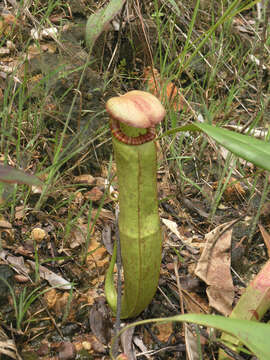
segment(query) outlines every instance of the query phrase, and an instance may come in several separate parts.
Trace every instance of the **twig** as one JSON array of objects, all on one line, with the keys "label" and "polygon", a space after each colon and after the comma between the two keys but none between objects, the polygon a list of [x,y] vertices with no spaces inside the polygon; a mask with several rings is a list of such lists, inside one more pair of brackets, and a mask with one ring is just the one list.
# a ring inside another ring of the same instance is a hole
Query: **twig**
[{"label": "twig", "polygon": [[112,352],[113,356],[115,357],[118,355],[119,339],[117,335],[119,333],[120,329],[121,303],[121,290],[122,286],[121,275],[121,253],[120,240],[118,222],[119,209],[117,207],[116,212],[116,228],[115,232],[117,251],[117,262],[116,260],[117,268],[117,305],[116,320],[114,328],[114,335],[116,339],[116,340],[113,345]]},{"label": "twig", "polygon": [[146,50],[148,53],[148,54],[150,61],[150,67],[156,91],[159,91],[159,89],[157,81],[154,70],[154,61],[149,40],[146,33],[145,29],[145,25],[143,21],[143,17],[141,12],[140,5],[138,0],[136,0],[137,8],[135,6],[135,9],[138,15],[140,23],[141,23],[141,27],[146,44]]},{"label": "twig", "polygon": [[120,47],[121,47],[121,40],[122,32],[124,17],[125,9],[126,11],[127,2],[125,2],[121,10],[120,17],[118,34],[117,41],[115,48],[115,49],[119,49],[119,51],[115,53],[114,59],[113,59],[113,55],[107,70],[108,71],[112,62],[113,61],[114,61],[114,70],[116,70],[117,63],[118,63]]},{"label": "twig", "polygon": [[177,258],[174,258],[174,269],[176,280],[178,291],[180,301],[180,305],[181,313],[184,314],[184,301],[183,297],[182,290],[179,279],[178,266],[178,262]]}]

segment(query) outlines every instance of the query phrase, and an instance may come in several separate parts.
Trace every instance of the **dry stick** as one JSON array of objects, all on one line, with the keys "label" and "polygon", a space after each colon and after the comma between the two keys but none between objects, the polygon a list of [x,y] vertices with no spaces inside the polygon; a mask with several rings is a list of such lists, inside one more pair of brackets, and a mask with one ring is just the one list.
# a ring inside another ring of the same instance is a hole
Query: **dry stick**
[{"label": "dry stick", "polygon": [[184,314],[184,302],[183,297],[182,290],[179,279],[178,268],[178,261],[176,257],[174,260],[174,269],[176,280],[178,290],[180,301],[180,305],[181,313]]},{"label": "dry stick", "polygon": [[226,352],[226,354],[230,356],[230,358],[234,359],[235,360],[244,360],[244,358],[223,343],[219,341],[216,341],[216,343],[222,350]]},{"label": "dry stick", "polygon": [[[115,48],[115,49],[119,49],[119,51],[115,53],[114,60],[113,58],[114,64],[114,72],[116,69],[117,63],[119,58],[119,54],[121,45],[121,40],[122,32],[124,17],[124,13],[126,9],[127,5],[127,2],[125,2],[121,10],[120,16],[119,27],[117,41]],[[108,71],[110,66],[109,64],[107,71]],[[111,62],[110,63],[111,65]]]},{"label": "dry stick", "polygon": [[[184,314],[184,301],[183,297],[182,288],[180,284],[178,269],[178,261],[176,257],[174,260],[174,268],[176,280],[179,296],[180,301],[180,305],[181,313]],[[188,341],[187,335],[187,331],[190,329],[190,325],[189,325],[186,323],[184,323],[183,326],[185,337],[184,335],[186,345],[187,357],[188,358],[189,358]]]},{"label": "dry stick", "polygon": [[154,62],[150,44],[149,41],[149,40],[146,34],[145,27],[143,20],[142,13],[141,15],[140,5],[138,0],[136,0],[137,5],[137,9],[135,9],[137,12],[141,25],[144,37],[146,42],[148,54],[150,59],[151,64],[150,69],[151,67],[152,78],[153,76],[156,91],[158,92],[158,85],[157,80],[155,75],[153,65],[154,67]]},{"label": "dry stick", "polygon": [[117,251],[117,257],[116,261],[117,267],[117,303],[116,320],[114,328],[114,335],[116,339],[113,345],[112,352],[112,353],[115,358],[118,354],[119,341],[119,337],[116,335],[119,333],[120,329],[121,303],[121,295],[122,297],[121,290],[122,285],[121,276],[121,253],[120,240],[118,222],[118,217],[119,211],[117,208],[115,212],[116,218],[116,228],[115,232]]},{"label": "dry stick", "polygon": [[265,12],[264,17],[265,15],[261,39],[259,53],[260,54],[259,63],[259,73],[257,89],[257,104],[260,104],[260,100],[262,97],[262,90],[263,70],[265,61],[264,56],[264,49],[267,39],[267,29],[269,20],[270,12],[270,1],[266,0],[265,3]]},{"label": "dry stick", "polygon": [[[19,353],[16,345],[16,342],[13,330],[11,333],[11,334],[15,349],[13,350],[15,351],[17,360],[22,360],[22,358]],[[12,327],[10,328],[12,329]]]}]

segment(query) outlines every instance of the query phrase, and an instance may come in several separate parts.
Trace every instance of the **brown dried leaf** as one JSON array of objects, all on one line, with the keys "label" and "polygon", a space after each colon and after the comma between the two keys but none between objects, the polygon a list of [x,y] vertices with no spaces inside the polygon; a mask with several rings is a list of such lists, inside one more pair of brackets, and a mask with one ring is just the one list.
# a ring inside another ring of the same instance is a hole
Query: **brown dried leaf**
[{"label": "brown dried leaf", "polygon": [[79,176],[74,177],[74,183],[90,185],[93,185],[94,181],[95,183],[95,179],[92,175],[88,174],[84,174]]},{"label": "brown dried leaf", "polygon": [[159,340],[163,342],[167,342],[169,338],[173,332],[172,326],[172,322],[168,322],[170,323],[159,323],[155,324],[154,328],[158,331],[157,335],[156,335]]},{"label": "brown dried leaf", "polygon": [[29,273],[29,269],[25,266],[24,259],[22,256],[15,256],[9,255],[8,251],[3,250],[1,251],[0,252],[0,258],[2,259],[9,264],[11,264],[13,268],[17,273],[21,274],[26,275]]},{"label": "brown dried leaf", "polygon": [[54,43],[50,43],[52,42],[44,44],[41,45],[41,49],[45,52],[52,54],[54,54],[57,50],[57,45]]},{"label": "brown dried leaf", "polygon": [[73,343],[66,341],[61,344],[58,350],[59,360],[72,360],[76,358],[76,349]]},{"label": "brown dried leaf", "polygon": [[86,200],[87,199],[95,202],[100,200],[102,198],[103,194],[103,192],[97,187],[95,187],[93,188],[89,191],[85,193]]},{"label": "brown dried leaf", "polygon": [[112,232],[111,226],[109,224],[105,224],[102,231],[102,241],[103,243],[110,255],[112,255],[113,249],[113,244],[111,230]]},{"label": "brown dried leaf", "polygon": [[7,222],[9,221],[4,220],[0,220],[0,228],[11,229],[12,229],[12,227],[11,223]]},{"label": "brown dried leaf", "polygon": [[86,261],[89,268],[90,269],[91,269],[97,265],[98,267],[103,268],[106,263],[107,265],[108,261],[108,254],[104,246],[103,246],[94,238],[92,238],[90,245],[88,248],[88,253],[91,255],[87,256],[87,261]]},{"label": "brown dried leaf", "polygon": [[185,302],[185,306],[187,309],[189,313],[209,313],[210,310],[207,302],[204,298],[199,295],[195,293],[190,293],[192,294],[187,293],[183,293],[183,297]]},{"label": "brown dried leaf", "polygon": [[15,209],[15,219],[18,220],[22,219],[25,215],[25,206],[23,205],[19,206],[18,205]]},{"label": "brown dried leaf", "polygon": [[77,248],[86,242],[88,226],[87,224],[80,224],[79,228],[77,228],[77,227],[71,230],[69,238],[70,248],[73,249]]},{"label": "brown dried leaf", "polygon": [[208,286],[207,293],[210,305],[224,315],[230,315],[232,308],[232,304],[234,297],[234,289],[230,270],[231,254],[230,256],[232,229],[230,226],[232,222],[228,222],[219,226],[206,235],[205,237],[207,241],[205,247],[195,270],[195,274],[203,280]]},{"label": "brown dried leaf", "polygon": [[57,289],[51,289],[44,294],[44,298],[49,309],[52,309],[55,305],[58,299],[59,295],[56,290]]},{"label": "brown dried leaf", "polygon": [[90,326],[92,331],[98,340],[103,344],[108,344],[110,340],[111,336],[112,329],[112,325],[111,321],[110,312],[107,306],[106,305],[106,301],[104,297],[100,297],[95,299],[95,302],[91,309],[89,317]]},{"label": "brown dried leaf", "polygon": [[199,360],[200,358],[199,352],[198,349],[198,343],[196,334],[192,334],[194,333],[192,332],[187,324],[184,324],[185,338],[185,340],[187,355],[188,360]]},{"label": "brown dried leaf", "polygon": [[133,336],[135,329],[135,327],[134,327],[127,329],[128,330],[123,333],[122,332],[120,339],[121,339],[121,343],[124,353],[125,354],[120,354],[123,356],[118,358],[120,359],[125,359],[124,357],[125,355],[128,360],[136,360],[135,352],[134,347],[132,342]]},{"label": "brown dried leaf", "polygon": [[14,275],[14,278],[17,283],[27,283],[30,279],[30,278],[23,275],[17,274],[18,275]]},{"label": "brown dried leaf", "polygon": [[174,108],[175,111],[179,111],[183,110],[184,106],[184,101],[183,96],[178,88],[171,82],[166,79],[161,77],[157,69],[153,68],[153,74],[150,66],[144,69],[144,76],[146,85],[151,93],[160,99],[161,102],[165,102],[168,101],[170,105]]},{"label": "brown dried leaf", "polygon": [[[240,195],[241,197],[245,195],[245,191],[241,184],[240,183],[236,178],[232,177],[229,181],[223,194],[226,201],[234,201],[239,198]],[[214,190],[215,189],[218,187],[218,182],[216,182],[212,184]],[[224,179],[223,184],[225,181]]]}]

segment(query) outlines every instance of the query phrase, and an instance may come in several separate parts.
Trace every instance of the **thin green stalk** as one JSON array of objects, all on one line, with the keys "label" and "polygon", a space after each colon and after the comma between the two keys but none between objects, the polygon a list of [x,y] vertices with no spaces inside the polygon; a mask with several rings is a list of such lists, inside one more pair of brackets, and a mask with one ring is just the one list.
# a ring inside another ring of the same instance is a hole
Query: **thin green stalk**
[{"label": "thin green stalk", "polygon": [[65,307],[64,314],[62,320],[62,324],[66,324],[65,323],[68,317],[70,311],[72,298],[73,296],[74,287],[72,286],[69,292],[69,295],[67,303]]}]

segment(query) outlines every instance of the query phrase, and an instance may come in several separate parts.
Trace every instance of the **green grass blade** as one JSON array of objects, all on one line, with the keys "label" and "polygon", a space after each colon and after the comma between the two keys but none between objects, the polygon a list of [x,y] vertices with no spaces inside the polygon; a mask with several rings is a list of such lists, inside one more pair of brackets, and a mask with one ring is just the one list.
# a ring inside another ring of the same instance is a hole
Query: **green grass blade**
[{"label": "green grass blade", "polygon": [[217,142],[236,155],[250,162],[263,169],[270,171],[270,143],[266,141],[260,140],[250,136],[241,134],[225,129],[213,126],[208,124],[202,123],[194,123],[194,124],[176,128],[165,133],[162,136],[176,134],[174,133],[185,131],[202,131],[212,138]]},{"label": "green grass blade", "polygon": [[[226,318],[222,316],[216,315],[190,314],[180,315],[166,318],[150,319],[136,322],[125,327],[117,336],[121,335],[126,330],[134,326],[155,322],[161,323],[170,322],[187,322],[215,328],[230,334],[236,337],[260,360],[268,360],[270,352],[270,344],[269,340],[270,334],[270,328],[269,324],[261,323],[253,321]],[[113,343],[116,339],[116,338],[113,339]]]},{"label": "green grass blade", "polygon": [[225,129],[223,129],[206,124],[196,124],[196,126],[213,138],[216,141],[230,151],[236,155],[246,160],[251,162],[261,168],[270,171],[270,143],[250,136],[241,134]]},{"label": "green grass blade", "polygon": [[265,360],[269,359],[270,349],[270,342],[266,339],[269,339],[270,333],[270,327],[268,324],[260,323],[253,321],[242,320],[236,319],[226,318],[221,316],[213,315],[205,315],[190,314],[186,315],[175,316],[175,320],[180,321],[186,321],[206,326],[210,326],[231,334],[240,339],[243,344],[248,347],[250,351],[254,353],[260,360]]}]

